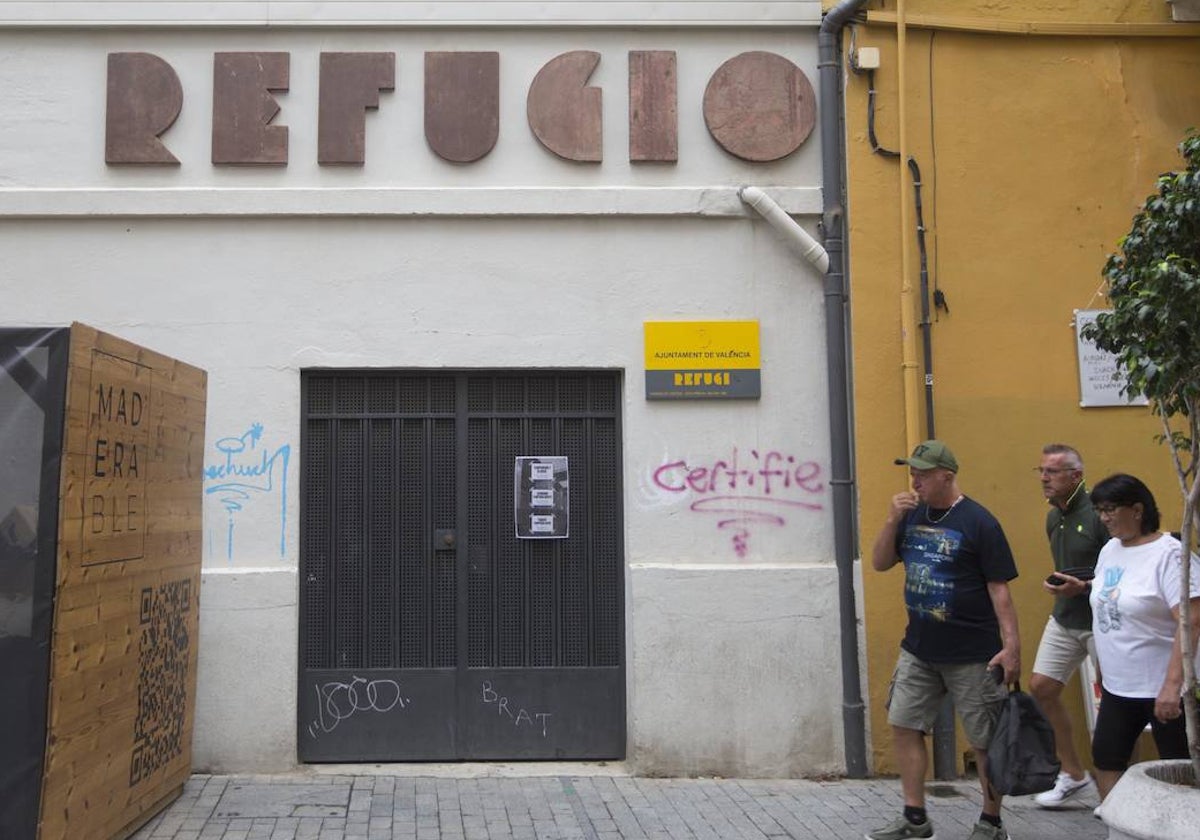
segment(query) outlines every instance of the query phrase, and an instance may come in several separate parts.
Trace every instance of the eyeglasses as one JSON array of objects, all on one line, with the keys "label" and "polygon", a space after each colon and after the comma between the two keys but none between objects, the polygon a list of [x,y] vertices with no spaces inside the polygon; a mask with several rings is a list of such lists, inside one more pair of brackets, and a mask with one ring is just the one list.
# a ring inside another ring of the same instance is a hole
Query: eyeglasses
[{"label": "eyeglasses", "polygon": [[1075,468],[1044,468],[1039,466],[1033,468],[1033,471],[1045,475],[1053,476],[1063,473],[1070,473],[1080,471]]},{"label": "eyeglasses", "polygon": [[1095,506],[1093,508],[1097,515],[1102,516],[1109,516],[1114,515],[1117,510],[1128,505],[1115,504],[1117,505],[1107,505]]}]

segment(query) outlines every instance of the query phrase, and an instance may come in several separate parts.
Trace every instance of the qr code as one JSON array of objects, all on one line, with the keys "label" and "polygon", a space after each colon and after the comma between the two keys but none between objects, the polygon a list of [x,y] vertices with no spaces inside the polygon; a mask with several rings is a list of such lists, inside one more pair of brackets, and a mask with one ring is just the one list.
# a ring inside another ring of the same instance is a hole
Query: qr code
[{"label": "qr code", "polygon": [[142,590],[140,610],[141,637],[139,651],[137,713],[134,723],[134,741],[130,770],[130,788],[147,778],[183,753],[190,640],[188,622],[191,594],[191,578],[185,578]]}]

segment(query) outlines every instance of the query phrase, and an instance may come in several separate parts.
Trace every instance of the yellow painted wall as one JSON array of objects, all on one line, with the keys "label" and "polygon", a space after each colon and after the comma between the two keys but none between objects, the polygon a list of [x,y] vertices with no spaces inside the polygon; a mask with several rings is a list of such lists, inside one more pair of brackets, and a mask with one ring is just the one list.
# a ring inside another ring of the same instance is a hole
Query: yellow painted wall
[{"label": "yellow painted wall", "polygon": [[[1051,566],[1043,526],[1046,507],[1034,468],[1044,442],[1068,442],[1082,450],[1092,482],[1114,471],[1129,471],[1148,481],[1164,512],[1164,527],[1177,529],[1180,506],[1167,451],[1153,441],[1159,422],[1144,408],[1080,408],[1072,309],[1103,307],[1101,267],[1160,173],[1181,165],[1175,148],[1188,126],[1200,127],[1200,28],[1171,23],[1166,2],[912,0],[904,14],[943,28],[907,28],[906,91],[898,90],[897,26],[887,21],[857,25],[854,44],[881,48],[875,128],[881,145],[897,150],[902,98],[907,150],[921,165],[931,280],[945,292],[949,307],[933,324],[936,432],[959,456],[961,487],[998,516],[1010,540],[1022,575],[1012,586],[1020,617],[1023,675],[1027,682],[1051,601],[1039,585]],[[850,269],[860,533],[863,556],[869,714],[876,772],[895,771],[883,702],[905,620],[901,572],[874,573],[868,555],[892,494],[906,486],[906,470],[891,463],[907,449],[901,367],[902,242],[912,244],[907,276],[915,288],[919,280],[910,177],[897,160],[873,155],[867,140],[867,77],[850,75],[846,91]],[[1162,24],[1150,37],[1133,37],[1113,28],[1068,37],[972,31],[989,21],[1030,30],[1040,22]],[[1074,680],[1068,688],[1081,754],[1088,757],[1079,688]],[[875,1],[867,10],[895,14],[898,3]],[[909,202],[909,229],[901,230],[901,202]],[[923,419],[914,439],[925,437]]]}]

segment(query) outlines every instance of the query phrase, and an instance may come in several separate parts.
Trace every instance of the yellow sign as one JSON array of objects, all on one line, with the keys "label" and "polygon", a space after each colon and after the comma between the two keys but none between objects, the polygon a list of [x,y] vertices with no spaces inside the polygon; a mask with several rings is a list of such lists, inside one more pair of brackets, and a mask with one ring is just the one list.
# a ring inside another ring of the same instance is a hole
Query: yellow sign
[{"label": "yellow sign", "polygon": [[759,321],[712,321],[708,322],[644,322],[644,344],[647,399],[704,398],[757,398],[761,395],[759,331]]}]

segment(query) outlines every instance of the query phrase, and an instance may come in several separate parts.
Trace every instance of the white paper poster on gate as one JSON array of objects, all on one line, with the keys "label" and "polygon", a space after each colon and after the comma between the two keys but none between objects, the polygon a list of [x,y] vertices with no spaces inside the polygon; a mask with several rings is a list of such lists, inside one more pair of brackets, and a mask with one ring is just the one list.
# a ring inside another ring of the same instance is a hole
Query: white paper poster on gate
[{"label": "white paper poster on gate", "polygon": [[517,456],[514,465],[514,515],[516,537],[524,539],[546,539],[565,538],[569,536],[569,493],[568,460],[566,456]]}]

